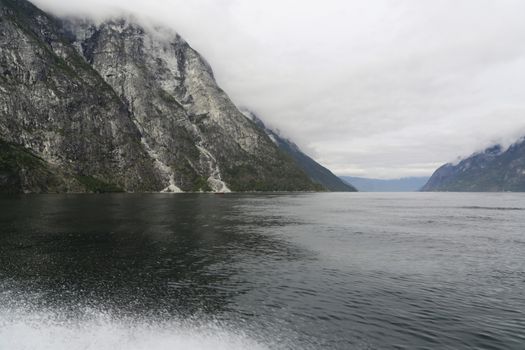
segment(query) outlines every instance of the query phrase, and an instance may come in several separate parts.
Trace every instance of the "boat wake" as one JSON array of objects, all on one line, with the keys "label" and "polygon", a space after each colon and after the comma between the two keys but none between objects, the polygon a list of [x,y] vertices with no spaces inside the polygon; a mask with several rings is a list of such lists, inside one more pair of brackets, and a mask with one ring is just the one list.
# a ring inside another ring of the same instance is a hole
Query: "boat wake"
[{"label": "boat wake", "polygon": [[202,323],[177,321],[151,322],[146,320],[118,319],[97,311],[87,311],[85,317],[74,319],[65,317],[56,312],[30,312],[19,310],[0,310],[0,349],[63,350],[144,350],[211,349],[215,350],[256,349],[269,349],[266,345],[257,342],[241,332],[229,330],[223,326],[213,322]]}]

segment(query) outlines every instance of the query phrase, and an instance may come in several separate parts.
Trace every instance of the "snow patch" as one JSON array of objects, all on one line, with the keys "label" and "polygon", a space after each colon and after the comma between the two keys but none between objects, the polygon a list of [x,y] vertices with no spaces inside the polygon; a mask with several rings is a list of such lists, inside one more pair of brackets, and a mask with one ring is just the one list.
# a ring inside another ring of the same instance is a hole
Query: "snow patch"
[{"label": "snow patch", "polygon": [[239,110],[243,115],[244,116],[248,119],[254,122],[256,122],[256,118],[252,112],[248,110],[241,108]]}]

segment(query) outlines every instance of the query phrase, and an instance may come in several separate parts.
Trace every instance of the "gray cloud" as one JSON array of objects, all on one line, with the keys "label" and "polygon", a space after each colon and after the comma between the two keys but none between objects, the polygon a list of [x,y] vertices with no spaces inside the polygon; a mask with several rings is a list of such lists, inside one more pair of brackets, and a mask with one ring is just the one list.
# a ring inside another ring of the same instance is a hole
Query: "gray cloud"
[{"label": "gray cloud", "polygon": [[85,0],[80,4],[65,0],[34,0],[36,5],[60,14],[81,13],[102,16],[118,14],[122,9],[155,19],[174,28],[205,56],[214,68],[218,81],[238,105],[252,107],[270,125],[278,128],[293,139],[313,156],[339,174],[389,178],[414,175],[428,175],[439,165],[481,149],[495,142],[509,144],[525,133],[525,2],[520,0],[373,0],[369,1],[347,0],[269,0],[262,2],[231,0]]}]

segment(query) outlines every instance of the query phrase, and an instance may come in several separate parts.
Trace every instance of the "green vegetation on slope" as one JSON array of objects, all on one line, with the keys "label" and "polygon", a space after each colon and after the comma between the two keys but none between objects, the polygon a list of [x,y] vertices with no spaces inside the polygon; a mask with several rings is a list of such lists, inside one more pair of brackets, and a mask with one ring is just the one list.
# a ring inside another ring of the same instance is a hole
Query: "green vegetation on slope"
[{"label": "green vegetation on slope", "polygon": [[62,184],[60,177],[55,174],[49,167],[46,162],[39,158],[23,147],[11,144],[0,140],[0,193],[46,192],[51,191],[60,191]]},{"label": "green vegetation on slope", "polygon": [[85,187],[86,191],[96,193],[105,193],[124,192],[124,190],[116,185],[102,181],[92,176],[77,176],[77,180]]}]

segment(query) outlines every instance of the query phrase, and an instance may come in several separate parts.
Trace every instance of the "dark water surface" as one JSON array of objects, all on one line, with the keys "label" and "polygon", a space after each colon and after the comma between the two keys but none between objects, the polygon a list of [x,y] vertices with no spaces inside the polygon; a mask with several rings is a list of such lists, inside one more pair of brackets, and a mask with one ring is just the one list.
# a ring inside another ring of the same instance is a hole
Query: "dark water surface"
[{"label": "dark water surface", "polygon": [[519,194],[413,194],[190,195],[49,195],[0,198],[0,349],[215,349],[525,349],[525,195]]}]

